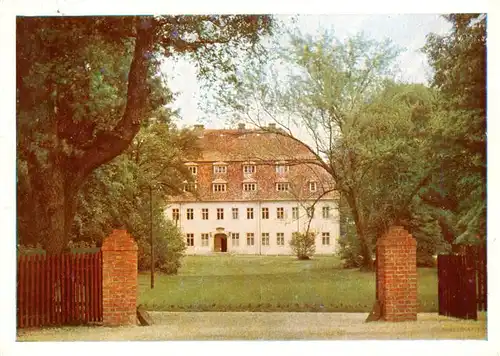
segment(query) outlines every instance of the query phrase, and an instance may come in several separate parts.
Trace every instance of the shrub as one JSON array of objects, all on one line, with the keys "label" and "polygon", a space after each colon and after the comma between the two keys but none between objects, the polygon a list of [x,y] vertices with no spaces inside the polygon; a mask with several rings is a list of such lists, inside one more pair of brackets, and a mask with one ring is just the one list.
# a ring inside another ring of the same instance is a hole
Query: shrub
[{"label": "shrub", "polygon": [[361,249],[359,239],[354,231],[348,231],[348,232],[340,236],[338,242],[339,249],[338,251],[338,255],[341,260],[343,260],[343,268],[358,268],[362,266],[363,262],[363,258],[361,254]]},{"label": "shrub", "polygon": [[[181,265],[181,260],[184,254],[186,248],[183,236],[179,228],[174,225],[169,221],[158,222],[161,224],[157,228],[154,234],[155,270],[157,270],[167,274],[176,274]],[[140,238],[138,242],[139,251],[138,256],[138,267],[139,271],[146,271],[151,269],[151,248],[149,239],[145,238]]]},{"label": "shrub", "polygon": [[307,233],[294,232],[291,239],[290,244],[292,250],[299,260],[308,260],[315,252],[315,243],[316,233],[312,232]]}]

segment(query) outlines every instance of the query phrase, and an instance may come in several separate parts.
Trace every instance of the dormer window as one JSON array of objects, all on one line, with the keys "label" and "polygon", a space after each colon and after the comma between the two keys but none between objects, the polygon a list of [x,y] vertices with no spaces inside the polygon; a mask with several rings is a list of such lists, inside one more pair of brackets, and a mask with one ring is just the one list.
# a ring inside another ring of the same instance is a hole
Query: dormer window
[{"label": "dormer window", "polygon": [[188,168],[191,174],[195,176],[196,174],[197,176],[197,166],[189,166]]},{"label": "dormer window", "polygon": [[197,187],[197,183],[195,182],[184,182],[183,191],[186,192],[192,192],[196,191]]},{"label": "dormer window", "polygon": [[256,170],[256,166],[254,165],[245,165],[244,164],[243,169],[244,174],[254,174]]},{"label": "dormer window", "polygon": [[277,165],[276,166],[276,173],[279,174],[284,174],[288,172],[289,170],[289,166],[283,164],[279,164]]},{"label": "dormer window", "polygon": [[222,174],[227,173],[227,166],[225,165],[215,165],[213,169],[215,174]]},{"label": "dormer window", "polygon": [[289,189],[289,183],[287,182],[280,182],[276,183],[276,190],[279,191],[288,191]]},{"label": "dormer window", "polygon": [[313,181],[310,181],[309,184],[309,188],[310,192],[316,192],[317,190],[317,182]]},{"label": "dormer window", "polygon": [[225,183],[214,183],[213,186],[213,192],[226,192],[227,190],[227,184]]},{"label": "dormer window", "polygon": [[243,186],[243,191],[249,192],[250,191],[257,191],[257,183],[244,183]]}]

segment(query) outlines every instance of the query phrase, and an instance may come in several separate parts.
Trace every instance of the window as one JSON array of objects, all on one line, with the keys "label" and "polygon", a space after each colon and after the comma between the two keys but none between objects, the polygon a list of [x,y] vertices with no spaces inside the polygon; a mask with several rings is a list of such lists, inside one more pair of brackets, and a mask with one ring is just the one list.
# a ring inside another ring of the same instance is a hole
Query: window
[{"label": "window", "polygon": [[209,234],[207,233],[202,233],[201,236],[201,245],[205,247],[209,246]]},{"label": "window", "polygon": [[179,213],[179,209],[177,208],[173,208],[172,211],[172,220],[176,220],[175,221],[179,220],[180,215]]},{"label": "window", "polygon": [[277,233],[277,245],[280,246],[284,246],[284,233]]},{"label": "window", "polygon": [[289,166],[283,165],[276,165],[276,173],[279,174],[284,174],[289,171]]},{"label": "window", "polygon": [[330,233],[328,232],[323,232],[322,235],[322,245],[330,245]]},{"label": "window", "polygon": [[239,233],[231,233],[232,246],[239,246]]},{"label": "window", "polygon": [[297,219],[299,218],[299,214],[298,207],[292,207],[292,218],[296,220]]},{"label": "window", "polygon": [[330,207],[328,206],[324,206],[322,209],[322,215],[324,219],[326,219],[330,218]]},{"label": "window", "polygon": [[247,242],[247,246],[254,246],[255,242],[254,237],[254,233],[247,233],[247,238],[246,236]]},{"label": "window", "polygon": [[189,166],[188,168],[191,174],[193,175],[197,175],[197,166]]},{"label": "window", "polygon": [[257,189],[257,184],[255,183],[244,183],[243,186],[243,191],[256,191]]},{"label": "window", "polygon": [[305,210],[307,211],[307,216],[312,219],[313,217],[314,219],[314,211],[315,211],[314,207],[309,207]]},{"label": "window", "polygon": [[244,174],[251,174],[255,173],[256,169],[255,165],[245,165],[244,164],[243,169]]},{"label": "window", "polygon": [[186,234],[187,238],[187,246],[194,246],[194,234],[192,233],[188,233]]},{"label": "window", "polygon": [[262,245],[265,246],[269,246],[269,233],[262,233]]},{"label": "window", "polygon": [[194,218],[194,209],[190,208],[188,208],[186,212],[187,214],[187,220],[193,220]]},{"label": "window", "polygon": [[232,208],[232,218],[235,219],[239,219],[239,209],[237,208]]},{"label": "window", "polygon": [[227,166],[223,165],[218,165],[214,166],[214,173],[227,173]]},{"label": "window", "polygon": [[269,219],[269,209],[267,207],[263,207],[265,208],[262,208],[262,219]]},{"label": "window", "polygon": [[202,218],[203,220],[207,220],[209,219],[209,215],[208,208],[203,208],[202,211]]},{"label": "window", "polygon": [[217,208],[217,220],[223,220],[224,218],[224,209],[222,208]]},{"label": "window", "polygon": [[277,219],[284,219],[284,208],[282,207],[278,207],[277,210]]},{"label": "window", "polygon": [[247,219],[254,219],[254,209],[252,208],[247,208]]},{"label": "window", "polygon": [[188,182],[190,183],[185,182],[183,188],[184,192],[194,192],[197,188],[197,184],[194,182]]},{"label": "window", "polygon": [[213,191],[216,192],[225,192],[227,187],[227,184],[225,183],[217,183],[213,184]]},{"label": "window", "polygon": [[312,181],[310,182],[309,183],[309,188],[310,192],[316,192],[317,190],[317,182]]},{"label": "window", "polygon": [[289,189],[289,183],[285,182],[287,183],[279,182],[281,183],[276,183],[276,190],[279,191],[288,191]]}]

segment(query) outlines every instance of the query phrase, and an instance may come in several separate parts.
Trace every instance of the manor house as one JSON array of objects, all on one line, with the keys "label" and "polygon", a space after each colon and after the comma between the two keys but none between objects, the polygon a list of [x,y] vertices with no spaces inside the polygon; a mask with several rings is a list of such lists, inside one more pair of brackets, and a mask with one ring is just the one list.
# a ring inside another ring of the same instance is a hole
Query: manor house
[{"label": "manor house", "polygon": [[315,155],[299,142],[284,135],[272,125],[267,129],[247,129],[241,124],[235,129],[211,130],[199,125],[194,127],[202,152],[196,161],[185,162],[193,176],[193,181],[185,183],[183,194],[172,198],[164,214],[179,226],[186,236],[187,254],[209,254],[215,252],[226,252],[240,254],[282,255],[292,253],[289,243],[293,232],[304,232],[308,229],[316,233],[316,254],[330,254],[335,252],[339,231],[338,197],[333,188],[331,177],[318,164]]}]

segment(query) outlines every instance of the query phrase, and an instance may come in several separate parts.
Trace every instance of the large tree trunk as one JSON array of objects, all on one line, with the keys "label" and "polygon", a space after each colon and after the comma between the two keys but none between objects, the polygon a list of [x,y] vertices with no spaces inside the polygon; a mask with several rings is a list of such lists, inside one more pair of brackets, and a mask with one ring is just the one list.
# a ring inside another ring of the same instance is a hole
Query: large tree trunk
[{"label": "large tree trunk", "polygon": [[[150,52],[153,48],[153,40],[154,28],[145,27],[139,21],[136,26],[136,36],[134,54],[128,75],[127,104],[122,117],[112,130],[92,132],[93,142],[78,149],[78,154],[66,153],[64,146],[64,137],[76,135],[86,129],[84,121],[74,122],[70,110],[54,110],[55,116],[44,128],[51,138],[44,148],[47,152],[47,162],[40,162],[34,151],[29,148],[32,144],[30,136],[21,137],[22,143],[17,145],[23,150],[23,159],[28,163],[27,192],[22,196],[26,211],[19,211],[24,217],[18,220],[23,222],[23,229],[19,233],[41,243],[49,254],[60,254],[67,246],[76,212],[78,192],[86,177],[97,168],[113,159],[125,150],[139,130],[147,101],[148,89],[147,83]],[[28,95],[19,95],[27,101]],[[19,85],[21,93],[24,85]],[[64,105],[64,101],[58,104]]]},{"label": "large tree trunk", "polygon": [[41,244],[48,254],[57,254],[62,252],[66,247],[69,240],[76,211],[77,199],[78,190],[83,182],[82,176],[78,172],[68,170],[65,166],[54,164],[50,164],[42,170],[31,167],[30,182],[31,189],[30,196],[32,200],[32,204],[30,213],[32,221],[30,228],[30,235],[34,235]]},{"label": "large tree trunk", "polygon": [[366,228],[364,220],[361,211],[359,211],[357,202],[354,194],[347,195],[346,198],[349,205],[355,222],[356,230],[360,245],[361,253],[363,259],[363,263],[360,270],[369,271],[374,271],[374,264],[372,259],[371,246],[368,235],[366,232]]}]

